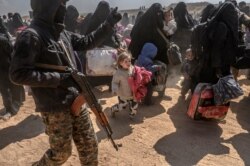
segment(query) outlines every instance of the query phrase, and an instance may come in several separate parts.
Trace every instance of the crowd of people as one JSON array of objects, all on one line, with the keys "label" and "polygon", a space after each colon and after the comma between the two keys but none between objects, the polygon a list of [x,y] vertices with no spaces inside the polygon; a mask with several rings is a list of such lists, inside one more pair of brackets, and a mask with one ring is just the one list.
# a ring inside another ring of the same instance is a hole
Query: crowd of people
[{"label": "crowd of people", "polygon": [[[71,143],[72,139],[76,145],[82,165],[98,165],[98,145],[95,133],[86,107],[82,107],[81,114],[77,116],[71,113],[71,105],[82,90],[68,71],[61,71],[60,67],[66,66],[75,69],[86,74],[86,51],[96,48],[103,48],[107,46],[117,50],[116,62],[116,69],[113,75],[103,76],[86,76],[91,86],[109,85],[112,92],[118,98],[117,103],[112,106],[110,111],[113,118],[116,113],[129,107],[129,117],[134,118],[140,108],[139,103],[147,105],[155,104],[152,98],[153,91],[158,91],[160,98],[167,95],[166,82],[170,70],[180,70],[184,77],[180,96],[184,99],[189,91],[191,96],[197,84],[203,82],[215,84],[221,77],[229,75],[233,71],[236,80],[238,71],[233,59],[237,53],[237,47],[240,42],[246,45],[250,38],[250,18],[248,17],[250,10],[244,1],[238,4],[233,0],[226,1],[231,12],[215,12],[220,8],[210,4],[205,7],[199,20],[194,19],[187,9],[187,5],[183,2],[179,2],[175,7],[164,7],[159,3],[154,3],[147,10],[143,6],[136,16],[126,13],[120,14],[115,7],[111,7],[109,3],[105,1],[100,2],[93,13],[89,13],[84,17],[80,15],[76,7],[70,5],[66,7],[67,0],[31,0],[31,7],[33,11],[33,18],[31,22],[25,22],[18,13],[8,13],[8,18],[4,14],[0,20],[0,71],[1,75],[0,82],[0,90],[5,110],[1,112],[1,118],[6,120],[17,114],[25,99],[24,85],[30,89],[36,105],[36,111],[41,113],[50,142],[50,147],[39,161],[34,163],[35,166],[60,165],[67,161],[71,153],[72,147]],[[213,44],[205,54],[198,54],[191,42],[195,40],[193,32],[196,26],[212,19],[215,13],[219,13],[216,27],[210,40]],[[168,55],[172,42],[179,46],[182,64],[177,67],[171,63]],[[250,78],[250,74],[246,78]]]}]

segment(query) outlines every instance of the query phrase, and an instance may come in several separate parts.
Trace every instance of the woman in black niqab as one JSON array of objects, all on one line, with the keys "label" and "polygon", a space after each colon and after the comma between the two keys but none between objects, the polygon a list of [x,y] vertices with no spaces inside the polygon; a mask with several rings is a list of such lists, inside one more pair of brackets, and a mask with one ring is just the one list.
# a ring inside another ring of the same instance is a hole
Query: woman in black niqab
[{"label": "woman in black niqab", "polygon": [[121,21],[121,25],[124,27],[125,27],[129,24],[129,20],[128,13],[124,13]]},{"label": "woman in black niqab", "polygon": [[156,55],[155,59],[163,62],[167,64],[168,64],[167,53],[167,45],[165,41],[158,31],[156,30],[159,29],[164,35],[163,28],[164,24],[163,23],[164,19],[163,14],[163,9],[160,3],[154,3],[141,17],[135,25],[132,30],[131,35],[131,42],[129,48],[134,59],[137,59],[140,53],[142,48],[145,43],[150,42],[154,44],[158,49],[157,55]]},{"label": "woman in black niqab", "polygon": [[183,2],[179,2],[176,6],[173,11],[174,13],[175,20],[177,24],[177,27],[178,29],[181,28],[191,29],[194,25],[194,21],[192,17],[188,12],[186,4]]},{"label": "woman in black niqab", "polygon": [[201,18],[200,23],[206,22],[212,15],[216,10],[216,8],[213,4],[209,4],[202,10],[201,14]]},{"label": "woman in black niqab", "polygon": [[65,24],[65,29],[71,32],[76,32],[77,28],[78,25],[77,20],[79,16],[79,13],[77,9],[73,5],[69,5],[67,8],[67,10],[64,22]]},{"label": "woman in black niqab", "polygon": [[[97,29],[106,19],[111,11],[111,9],[109,3],[105,1],[100,1],[95,11],[92,16],[87,29],[86,33],[88,34]],[[115,30],[113,30],[107,37],[103,43],[100,43],[98,47],[107,46],[115,48],[119,48],[120,46],[120,41],[119,41]]]},{"label": "woman in black niqab", "polygon": [[109,3],[105,1],[100,1],[96,9],[91,18],[91,20],[88,27],[87,34],[90,33],[98,28],[100,25],[101,24],[105,21],[111,10],[110,7]]},{"label": "woman in black niqab", "polygon": [[[210,46],[209,51],[206,55],[199,58],[200,61],[203,61],[202,66],[198,74],[198,78],[194,79],[198,81],[193,84],[195,85],[201,82],[211,83],[214,84],[218,82],[219,78],[218,76],[223,77],[231,74],[230,70],[230,66],[235,62],[235,56],[239,53],[237,48],[238,44],[238,13],[234,5],[230,2],[225,2],[213,11],[213,9],[207,10],[213,13],[208,18],[214,19],[212,18],[216,16],[216,20],[215,24],[211,27],[209,37],[210,35]],[[193,89],[196,87],[194,85]],[[223,6],[223,8],[220,7]],[[205,21],[205,15],[204,18]],[[218,13],[219,10],[219,15]]]}]

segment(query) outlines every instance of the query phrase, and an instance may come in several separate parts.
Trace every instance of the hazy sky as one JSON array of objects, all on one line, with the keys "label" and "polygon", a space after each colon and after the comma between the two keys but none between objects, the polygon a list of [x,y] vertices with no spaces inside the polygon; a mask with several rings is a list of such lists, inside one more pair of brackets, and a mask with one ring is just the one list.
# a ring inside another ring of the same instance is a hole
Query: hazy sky
[{"label": "hazy sky", "polygon": [[[147,7],[149,7],[152,3],[157,2],[161,3],[163,5],[167,5],[174,2],[176,3],[182,0],[107,0],[110,4],[112,6],[118,6],[119,9],[125,9],[138,8],[143,5]],[[23,15],[28,14],[28,10],[30,10],[30,0],[0,0],[0,15],[5,14],[8,12],[15,12],[15,11],[19,12]],[[100,0],[71,0],[67,3],[75,5],[79,12],[93,12],[97,5]],[[188,2],[198,2],[202,0],[183,0],[181,1]],[[218,3],[220,1],[218,0],[209,0],[208,2],[214,3]],[[250,0],[247,0],[248,3]]]}]

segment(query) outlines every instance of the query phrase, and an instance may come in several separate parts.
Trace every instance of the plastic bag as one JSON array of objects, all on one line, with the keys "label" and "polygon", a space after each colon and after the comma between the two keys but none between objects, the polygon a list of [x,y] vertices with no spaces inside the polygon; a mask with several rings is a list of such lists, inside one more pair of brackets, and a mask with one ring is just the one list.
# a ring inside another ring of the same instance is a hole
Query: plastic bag
[{"label": "plastic bag", "polygon": [[104,48],[95,48],[86,52],[86,60],[87,58],[86,65],[86,74],[89,76],[112,76],[116,70],[116,63],[118,55],[118,53],[116,49],[109,47],[105,46]]},{"label": "plastic bag", "polygon": [[220,78],[218,82],[211,87],[213,87],[214,95],[214,101],[216,105],[219,105],[224,104],[230,101],[231,100],[236,98],[242,95],[243,95],[243,91],[238,83],[234,78],[233,75],[230,75]]}]

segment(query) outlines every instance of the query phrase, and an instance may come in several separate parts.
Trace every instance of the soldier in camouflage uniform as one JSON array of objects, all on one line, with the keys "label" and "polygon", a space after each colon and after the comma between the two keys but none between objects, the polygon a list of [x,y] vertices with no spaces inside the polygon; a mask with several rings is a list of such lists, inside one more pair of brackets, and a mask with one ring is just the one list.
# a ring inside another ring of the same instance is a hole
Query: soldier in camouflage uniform
[{"label": "soldier in camouflage uniform", "polygon": [[[74,51],[82,51],[93,48],[105,39],[106,35],[112,31],[115,24],[121,19],[121,15],[114,10],[110,14],[102,25],[95,31],[89,35],[83,36],[73,33],[65,31],[63,23],[66,10],[66,2],[69,0],[31,0],[31,6],[34,18],[30,26],[18,36],[14,49],[10,70],[10,77],[12,81],[18,84],[27,85],[31,87],[36,107],[36,111],[41,112],[42,117],[46,128],[46,133],[49,137],[50,147],[39,161],[33,164],[39,166],[56,166],[61,165],[67,161],[71,154],[72,147],[71,142],[73,138],[79,154],[81,165],[98,165],[98,144],[90,118],[87,110],[83,109],[79,116],[75,116],[71,111],[71,106],[76,97],[81,91],[79,87],[73,79],[70,73],[64,72],[56,70],[40,68],[38,64],[44,64],[58,66],[69,66],[77,68],[77,59],[74,54]],[[68,57],[65,52],[69,53]]]},{"label": "soldier in camouflage uniform", "polygon": [[83,110],[80,116],[72,116],[69,109],[67,112],[52,113],[44,112],[42,114],[43,122],[45,123],[46,127],[45,133],[50,136],[49,140],[51,147],[45,154],[42,158],[37,165],[41,166],[54,165],[60,165],[64,163],[68,158],[71,154],[72,147],[71,143],[72,137],[77,148],[82,165],[98,165],[97,156],[98,151],[97,146],[97,139],[93,129],[92,123],[91,123],[87,109]]}]

